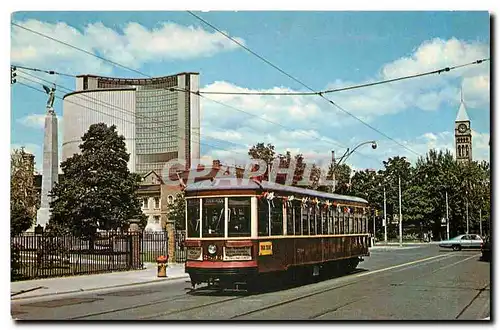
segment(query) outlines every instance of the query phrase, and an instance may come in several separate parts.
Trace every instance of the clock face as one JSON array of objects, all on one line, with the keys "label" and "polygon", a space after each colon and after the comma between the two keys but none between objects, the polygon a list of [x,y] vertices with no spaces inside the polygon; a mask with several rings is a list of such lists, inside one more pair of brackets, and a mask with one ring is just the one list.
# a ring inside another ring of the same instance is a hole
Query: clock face
[{"label": "clock face", "polygon": [[462,133],[463,133],[467,130],[467,126],[465,124],[461,124],[458,126],[458,130]]}]

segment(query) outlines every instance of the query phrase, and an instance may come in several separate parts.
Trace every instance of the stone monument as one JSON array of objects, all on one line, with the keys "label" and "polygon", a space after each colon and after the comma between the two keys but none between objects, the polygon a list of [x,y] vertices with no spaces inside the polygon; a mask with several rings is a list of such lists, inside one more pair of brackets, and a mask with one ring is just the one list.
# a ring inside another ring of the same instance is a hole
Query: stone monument
[{"label": "stone monument", "polygon": [[54,188],[54,183],[58,181],[58,134],[57,117],[54,111],[53,106],[56,88],[54,87],[50,88],[44,85],[43,88],[49,96],[46,107],[47,111],[45,119],[44,134],[43,156],[42,179],[41,201],[39,210],[37,212],[37,220],[36,224],[45,227],[50,218],[50,201],[49,192]]}]

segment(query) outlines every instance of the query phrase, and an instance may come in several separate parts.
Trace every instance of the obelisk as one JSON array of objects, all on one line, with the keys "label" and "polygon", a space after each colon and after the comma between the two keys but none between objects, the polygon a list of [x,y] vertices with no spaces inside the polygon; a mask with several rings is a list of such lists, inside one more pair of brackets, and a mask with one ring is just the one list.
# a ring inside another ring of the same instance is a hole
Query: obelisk
[{"label": "obelisk", "polygon": [[36,224],[45,227],[50,218],[50,204],[51,199],[49,196],[50,191],[54,188],[54,183],[58,181],[58,138],[57,117],[53,108],[53,106],[55,95],[55,87],[51,89],[45,86],[43,86],[49,97],[46,108],[47,112],[45,118],[44,135],[43,156],[42,179],[41,201],[39,210],[37,212],[37,220]]}]

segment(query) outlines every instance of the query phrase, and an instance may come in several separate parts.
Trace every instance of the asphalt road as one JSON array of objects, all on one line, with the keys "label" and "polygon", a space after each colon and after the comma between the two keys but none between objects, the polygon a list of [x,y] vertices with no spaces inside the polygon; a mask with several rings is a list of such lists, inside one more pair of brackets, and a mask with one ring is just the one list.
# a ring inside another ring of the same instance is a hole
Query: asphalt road
[{"label": "asphalt road", "polygon": [[20,320],[64,319],[87,320],[135,320],[139,319],[154,320],[301,320],[451,320],[455,319],[480,320],[490,316],[490,263],[479,260],[480,250],[453,252],[431,245],[416,248],[375,250],[358,267],[356,271],[350,274],[313,283],[286,287],[282,285],[269,286],[260,293],[251,295],[240,292],[219,292],[202,288],[192,291],[188,280],[182,279],[89,293],[72,294],[26,300],[12,301],[11,308],[13,318]]}]

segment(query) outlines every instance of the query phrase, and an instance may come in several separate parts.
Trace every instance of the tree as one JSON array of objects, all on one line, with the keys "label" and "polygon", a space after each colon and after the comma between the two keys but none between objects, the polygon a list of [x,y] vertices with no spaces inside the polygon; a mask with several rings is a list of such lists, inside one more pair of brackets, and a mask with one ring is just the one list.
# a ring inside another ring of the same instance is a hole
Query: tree
[{"label": "tree", "polygon": [[275,147],[271,144],[267,144],[267,146],[263,143],[257,143],[257,144],[253,146],[249,149],[248,153],[252,159],[258,159],[262,160],[266,163],[268,168],[267,168],[265,173],[263,176],[265,180],[268,180],[269,175],[268,170],[273,161],[276,157]]},{"label": "tree", "polygon": [[127,227],[130,219],[139,219],[143,227],[147,219],[141,211],[141,205],[137,195],[140,179],[138,175],[130,173],[127,164],[130,155],[127,153],[123,136],[118,134],[114,125],[109,127],[103,123],[90,125],[88,132],[84,134],[80,148],[81,152],[74,155],[61,163],[61,168],[64,174],[64,178],[56,184],[51,193],[53,200],[50,204],[52,211],[47,230],[52,231],[65,231],[81,237],[93,237],[98,230],[114,230]]},{"label": "tree", "polygon": [[351,189],[350,190],[351,180],[351,169],[349,165],[345,164],[341,164],[334,167],[331,165],[329,170],[328,177],[331,178],[332,176],[333,170],[335,167],[335,174],[334,178],[336,182],[335,181],[335,186],[334,193],[339,194],[349,194]]},{"label": "tree", "polygon": [[185,229],[185,217],[186,205],[184,192],[180,192],[175,198],[174,202],[168,206],[167,212],[167,216],[169,221],[174,221],[176,229]]},{"label": "tree", "polygon": [[30,228],[35,223],[36,213],[37,196],[34,184],[34,157],[30,154],[26,153],[23,148],[22,150],[15,149],[11,154],[11,187],[10,192],[11,236],[15,236],[20,234]]}]

